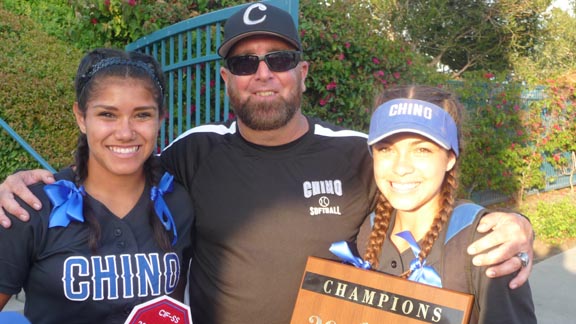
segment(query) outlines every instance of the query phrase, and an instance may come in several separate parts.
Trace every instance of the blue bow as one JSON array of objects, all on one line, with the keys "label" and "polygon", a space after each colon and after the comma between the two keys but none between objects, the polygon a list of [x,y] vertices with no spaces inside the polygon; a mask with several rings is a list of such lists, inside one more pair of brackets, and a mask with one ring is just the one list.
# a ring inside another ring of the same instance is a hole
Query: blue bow
[{"label": "blue bow", "polygon": [[65,227],[69,225],[70,221],[84,222],[83,211],[83,197],[85,193],[84,187],[77,188],[73,182],[65,180],[60,180],[54,183],[44,186],[44,190],[53,205],[53,208],[51,212],[48,228],[56,227],[60,226]]},{"label": "blue bow", "polygon": [[339,241],[341,242],[336,242],[331,244],[329,250],[343,261],[351,264],[358,268],[365,269],[371,269],[370,263],[364,260],[360,257],[355,255],[352,251],[350,247],[348,242],[344,241]]},{"label": "blue bow", "polygon": [[408,279],[409,280],[422,283],[441,288],[442,286],[441,278],[434,268],[426,265],[426,259],[421,263],[419,257],[420,248],[410,231],[405,231],[395,234],[408,242],[415,256],[415,259],[411,261],[410,267],[411,273]]},{"label": "blue bow", "polygon": [[154,201],[154,207],[157,215],[166,230],[169,231],[172,229],[173,233],[173,237],[172,246],[174,246],[177,241],[177,233],[175,223],[170,211],[164,199],[163,195],[173,191],[173,181],[174,177],[170,174],[166,172],[162,177],[158,186],[152,187],[151,192],[151,200]]}]

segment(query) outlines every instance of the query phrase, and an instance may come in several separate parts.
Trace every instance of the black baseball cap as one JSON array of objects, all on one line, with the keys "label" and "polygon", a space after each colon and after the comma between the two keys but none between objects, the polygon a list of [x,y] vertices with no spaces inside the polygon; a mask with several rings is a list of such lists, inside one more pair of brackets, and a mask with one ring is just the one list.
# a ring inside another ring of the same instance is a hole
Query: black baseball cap
[{"label": "black baseball cap", "polygon": [[302,50],[301,44],[297,29],[291,16],[288,12],[272,5],[259,2],[260,3],[254,3],[245,7],[231,16],[226,22],[224,26],[224,40],[218,49],[218,53],[221,57],[225,58],[236,43],[245,38],[256,35],[271,35],[281,38],[291,44],[300,51]]}]

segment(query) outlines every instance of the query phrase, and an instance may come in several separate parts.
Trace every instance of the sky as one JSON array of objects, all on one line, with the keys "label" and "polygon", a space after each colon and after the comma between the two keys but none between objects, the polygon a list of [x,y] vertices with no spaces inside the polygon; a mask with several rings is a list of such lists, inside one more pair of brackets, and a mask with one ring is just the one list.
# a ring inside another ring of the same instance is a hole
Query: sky
[{"label": "sky", "polygon": [[552,5],[550,6],[557,7],[566,11],[573,13],[573,10],[570,9],[570,1],[568,0],[554,0],[553,2],[552,0]]}]

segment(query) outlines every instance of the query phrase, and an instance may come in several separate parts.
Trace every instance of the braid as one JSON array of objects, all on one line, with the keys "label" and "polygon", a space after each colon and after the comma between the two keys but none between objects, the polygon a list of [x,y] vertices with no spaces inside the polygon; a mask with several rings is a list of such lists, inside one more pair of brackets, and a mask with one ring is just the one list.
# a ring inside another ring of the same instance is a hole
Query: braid
[{"label": "braid", "polygon": [[375,212],[374,225],[371,232],[365,254],[364,259],[369,262],[374,269],[379,268],[379,257],[390,223],[391,216],[393,208],[385,198],[383,194],[379,193]]},{"label": "braid", "polygon": [[88,164],[89,148],[86,134],[80,133],[78,137],[77,146],[75,153],[75,167],[76,167],[75,171],[76,177],[75,182],[78,184],[82,183],[86,180],[88,173],[87,168],[88,170]]},{"label": "braid", "polygon": [[[434,243],[437,239],[440,232],[447,222],[449,217],[453,211],[456,198],[457,186],[457,181],[455,175],[457,174],[456,166],[447,172],[443,182],[441,196],[440,208],[439,212],[434,219],[429,230],[422,240],[421,249],[419,256],[420,262],[423,262],[427,257]],[[410,275],[411,271],[409,270],[401,275],[401,277],[406,278]]]},{"label": "braid", "polygon": [[[168,234],[155,211],[154,204],[150,199],[148,209],[148,217],[149,223],[152,227],[155,240],[163,251],[171,251],[172,249],[171,242]],[[144,172],[146,176],[147,183],[149,183],[150,187],[159,185],[161,177],[161,172],[160,159],[153,154],[144,164]]]},{"label": "braid", "polygon": [[[84,183],[88,174],[88,164],[89,148],[86,135],[82,133],[80,133],[75,154],[75,182],[77,187]],[[88,243],[89,247],[94,254],[98,254],[97,253],[101,236],[101,227],[94,214],[94,213],[89,204],[83,203],[83,213],[86,221],[89,227],[89,234]]]}]

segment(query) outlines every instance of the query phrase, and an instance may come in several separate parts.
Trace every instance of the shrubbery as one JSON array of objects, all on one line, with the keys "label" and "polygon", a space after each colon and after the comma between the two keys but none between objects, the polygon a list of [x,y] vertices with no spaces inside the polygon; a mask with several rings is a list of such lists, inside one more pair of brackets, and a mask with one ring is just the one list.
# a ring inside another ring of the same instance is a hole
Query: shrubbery
[{"label": "shrubbery", "polygon": [[[72,162],[72,152],[75,146],[76,128],[71,111],[73,100],[73,77],[81,55],[78,50],[73,47],[57,41],[40,30],[38,26],[25,16],[16,16],[0,8],[0,100],[0,116],[42,156],[55,168],[59,168]],[[5,132],[0,131],[0,179],[17,169],[38,167],[37,163]]]},{"label": "shrubbery", "polygon": [[559,242],[564,238],[572,238],[576,237],[576,209],[574,209],[574,195],[570,196],[567,196],[560,200],[553,203],[546,201],[539,201],[534,212],[528,213],[526,214],[531,220],[534,230],[539,238],[548,242],[555,243]]}]

